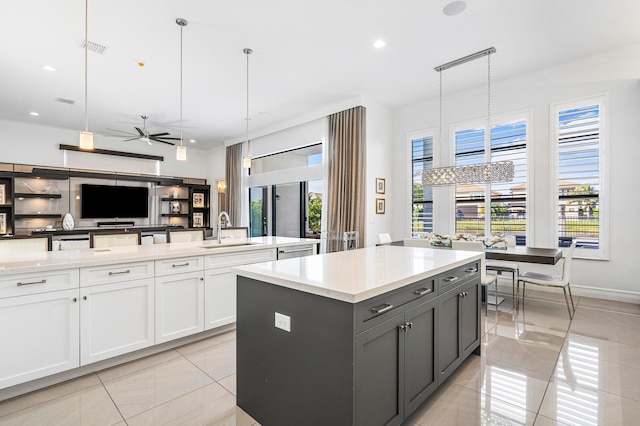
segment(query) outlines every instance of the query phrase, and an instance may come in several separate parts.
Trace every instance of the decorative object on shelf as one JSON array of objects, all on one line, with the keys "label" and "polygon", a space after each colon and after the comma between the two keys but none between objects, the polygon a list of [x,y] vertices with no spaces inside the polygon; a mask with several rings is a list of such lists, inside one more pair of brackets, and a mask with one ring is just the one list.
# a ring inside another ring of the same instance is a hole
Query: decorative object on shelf
[{"label": "decorative object on shelf", "polygon": [[383,198],[376,198],[376,214],[385,214],[385,199]]},{"label": "decorative object on shelf", "polygon": [[193,227],[203,227],[204,225],[204,217],[203,213],[194,213],[193,216]]},{"label": "decorative object on shelf", "polygon": [[243,156],[243,167],[249,169],[251,168],[251,155],[249,133],[249,119],[250,121],[249,112],[249,57],[253,52],[253,50],[249,48],[244,48],[243,52],[246,56],[246,71],[246,118],[245,116],[246,123],[246,132],[247,152],[245,156]]},{"label": "decorative object on shelf", "polygon": [[28,183],[24,181],[23,180],[22,185],[25,186],[30,192],[34,193],[38,193],[40,192],[39,190]]},{"label": "decorative object on shelf", "polygon": [[75,225],[74,219],[70,213],[66,213],[63,218],[63,229],[69,231],[74,229]]},{"label": "decorative object on shelf", "polygon": [[383,178],[376,178],[376,193],[379,194],[385,194],[386,185],[385,183],[385,179]]},{"label": "decorative object on shelf", "polygon": [[193,196],[193,207],[196,208],[203,208],[205,207],[204,198],[204,194],[202,193],[194,193]]},{"label": "decorative object on shelf", "polygon": [[6,196],[5,193],[5,184],[0,184],[0,204],[5,204],[6,201],[5,200]]},{"label": "decorative object on shelf", "polygon": [[181,18],[177,18],[176,22],[180,27],[180,135],[179,139],[181,145],[176,147],[176,159],[182,161],[186,161],[186,148],[183,144],[183,128],[182,123],[183,105],[183,29],[189,22],[185,19]]},{"label": "decorative object on shelf", "polygon": [[85,117],[85,130],[79,133],[79,146],[81,149],[90,150],[94,149],[94,144],[93,133],[89,132],[88,127],[88,49],[89,45],[88,34],[88,0],[85,0],[85,25],[84,50],[84,71]]},{"label": "decorative object on shelf", "polygon": [[6,213],[0,213],[0,234],[6,234],[7,232],[6,226],[7,222],[7,217]]},{"label": "decorative object on shelf", "polygon": [[[512,161],[501,161],[462,166],[454,166],[429,169],[423,171],[422,180],[424,186],[440,186],[475,183],[479,184],[499,182],[511,182],[514,177],[514,165]],[[442,71],[487,55],[487,130],[484,137],[491,139],[491,78],[490,55],[496,52],[496,48],[492,47],[435,67],[435,71],[440,73],[439,136],[438,142],[440,149],[442,145]]]},{"label": "decorative object on shelf", "polygon": [[174,214],[179,214],[180,212],[180,202],[174,201],[175,202],[171,202],[171,213]]},{"label": "decorative object on shelf", "polygon": [[174,189],[172,194],[173,198],[178,198],[179,193],[177,189]]}]

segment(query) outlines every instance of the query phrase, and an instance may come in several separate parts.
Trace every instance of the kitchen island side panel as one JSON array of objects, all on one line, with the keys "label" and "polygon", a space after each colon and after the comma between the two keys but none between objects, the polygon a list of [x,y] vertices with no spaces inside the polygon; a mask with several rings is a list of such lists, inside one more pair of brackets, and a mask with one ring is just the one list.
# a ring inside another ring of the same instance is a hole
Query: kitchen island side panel
[{"label": "kitchen island side panel", "polygon": [[[353,339],[353,304],[278,286],[244,277],[237,276],[237,404],[263,425],[351,425],[353,421],[354,346]],[[275,327],[275,312],[290,317],[290,333]]]}]

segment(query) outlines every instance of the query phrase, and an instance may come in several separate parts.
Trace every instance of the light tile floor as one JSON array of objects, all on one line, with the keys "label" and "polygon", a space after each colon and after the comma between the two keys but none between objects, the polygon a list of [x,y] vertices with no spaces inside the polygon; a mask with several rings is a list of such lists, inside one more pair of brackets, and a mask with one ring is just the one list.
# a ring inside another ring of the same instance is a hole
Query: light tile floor
[{"label": "light tile floor", "polygon": [[[493,308],[482,319],[482,356],[472,355],[406,422],[406,426],[496,424],[503,425],[599,425],[640,424],[640,305],[574,297],[577,307],[573,321],[569,320],[562,294],[528,290],[525,305],[516,313],[512,308],[512,300],[508,297],[495,312]],[[0,425],[162,425],[166,424],[209,425],[256,425],[255,420],[235,406],[235,331],[220,335],[54,386],[0,403]]]}]

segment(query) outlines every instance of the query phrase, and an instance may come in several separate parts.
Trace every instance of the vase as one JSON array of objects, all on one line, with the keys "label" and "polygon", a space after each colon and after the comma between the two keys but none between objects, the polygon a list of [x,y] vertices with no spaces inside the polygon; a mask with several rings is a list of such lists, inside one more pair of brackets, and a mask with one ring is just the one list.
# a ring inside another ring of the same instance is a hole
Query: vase
[{"label": "vase", "polygon": [[64,215],[62,225],[64,230],[73,230],[75,225],[74,220],[70,213],[68,213]]}]

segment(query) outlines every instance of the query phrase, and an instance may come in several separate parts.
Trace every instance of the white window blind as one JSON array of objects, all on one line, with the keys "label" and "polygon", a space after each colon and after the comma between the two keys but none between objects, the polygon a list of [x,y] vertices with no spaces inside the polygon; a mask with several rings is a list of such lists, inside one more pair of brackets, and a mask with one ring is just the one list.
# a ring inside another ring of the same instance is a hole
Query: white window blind
[{"label": "white window blind", "polygon": [[596,249],[600,248],[600,223],[602,212],[600,203],[601,117],[601,104],[592,100],[581,104],[556,108],[557,120],[558,186],[558,247],[568,247],[573,239],[577,239],[579,247]]},{"label": "white window blind", "polygon": [[411,220],[412,226],[412,236],[421,236],[429,232],[433,232],[433,188],[422,185],[422,171],[433,168],[433,138],[429,136],[411,139],[412,155],[412,216]]},{"label": "white window blind", "polygon": [[[483,235],[487,233],[498,234],[508,233],[516,236],[518,244],[522,245],[526,244],[527,176],[527,120],[521,118],[491,125],[491,138],[487,141],[485,137],[486,128],[480,127],[463,129],[455,132],[455,154],[456,166],[466,165],[486,162],[513,161],[515,168],[514,181],[487,185],[456,185],[456,232]],[[488,204],[491,213],[485,212]]]}]

